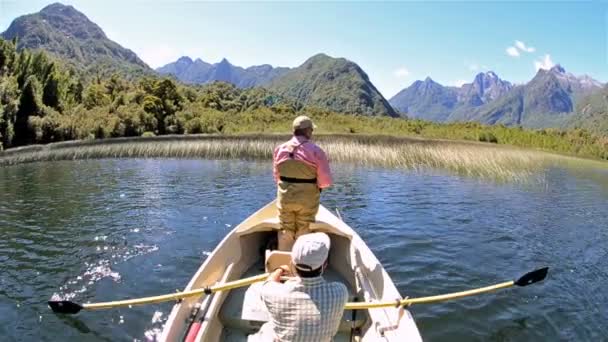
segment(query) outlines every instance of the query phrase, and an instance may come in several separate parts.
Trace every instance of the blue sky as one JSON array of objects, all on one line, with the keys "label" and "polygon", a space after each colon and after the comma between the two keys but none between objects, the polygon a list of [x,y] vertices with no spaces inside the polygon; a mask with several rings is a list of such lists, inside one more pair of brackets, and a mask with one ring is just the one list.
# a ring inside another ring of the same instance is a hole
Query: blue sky
[{"label": "blue sky", "polygon": [[[603,82],[608,81],[608,1],[560,2],[335,2],[331,3],[305,2],[276,3],[272,2],[129,1],[77,1],[65,0],[64,4],[71,4],[101,26],[109,37],[134,51],[151,66],[158,67],[185,55],[217,63],[225,56],[234,65],[246,66],[269,63],[275,66],[297,66],[316,53],[323,52],[335,57],[345,57],[359,64],[387,99],[417,79],[423,79],[428,76],[445,85],[453,85],[471,81],[477,72],[493,70],[502,78],[517,83],[524,83],[533,77],[538,66],[547,67],[557,62],[576,75],[587,74]],[[0,31],[4,31],[17,16],[38,11],[51,1],[0,0]]]}]

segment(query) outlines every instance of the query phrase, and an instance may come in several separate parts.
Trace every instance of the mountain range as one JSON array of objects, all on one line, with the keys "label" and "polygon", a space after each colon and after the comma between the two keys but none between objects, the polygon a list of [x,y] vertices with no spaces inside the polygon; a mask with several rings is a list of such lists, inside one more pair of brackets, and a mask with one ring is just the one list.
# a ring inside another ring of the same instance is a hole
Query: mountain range
[{"label": "mountain range", "polygon": [[428,77],[423,81],[417,80],[410,86],[404,89],[390,99],[391,105],[400,112],[407,113],[410,117],[442,122],[447,120],[454,112],[460,111],[465,112],[470,109],[478,107],[491,102],[503,96],[512,89],[511,83],[502,80],[493,72],[488,72],[484,73],[479,73],[475,78],[472,83],[465,84],[460,87],[445,87]]},{"label": "mountain range", "polygon": [[268,64],[244,68],[232,65],[228,60],[224,58],[218,63],[212,64],[205,62],[199,58],[193,60],[189,57],[185,56],[178,59],[177,61],[156,69],[157,72],[162,75],[172,75],[182,82],[192,84],[203,84],[217,81],[221,81],[233,84],[241,88],[246,88],[265,85],[275,78],[285,74],[290,68],[279,67],[275,68]]},{"label": "mountain range", "polygon": [[490,71],[478,74],[472,81],[459,87],[444,86],[429,78],[416,81],[387,101],[374,85],[361,67],[346,58],[334,58],[321,53],[313,56],[296,68],[273,67],[267,64],[245,68],[233,65],[226,59],[214,64],[185,56],[154,71],[132,51],[109,39],[101,28],[73,7],[56,3],[43,8],[40,12],[16,18],[0,37],[7,39],[17,38],[19,49],[42,49],[86,72],[119,73],[128,77],[156,74],[169,75],[185,83],[201,84],[219,81],[231,83],[241,88],[264,87],[281,96],[291,99],[300,106],[310,106],[359,115],[401,116],[441,122],[475,121],[487,124],[533,127],[581,127],[596,130],[608,121],[605,85],[588,76],[574,76],[558,64],[549,70],[540,69],[530,82],[514,85]]},{"label": "mountain range", "polygon": [[394,117],[399,116],[396,112],[371,82],[365,72],[354,62],[341,58],[334,58],[324,54],[317,54],[304,62],[301,66],[294,68],[279,67],[275,68],[268,64],[244,68],[233,65],[224,58],[221,62],[213,64],[205,62],[199,58],[193,60],[189,57],[181,57],[177,61],[156,69],[161,75],[170,75],[185,83],[203,84],[218,81],[228,82],[242,88],[260,86],[265,87],[284,97],[294,100],[299,106],[313,106],[339,112],[344,112],[361,115],[386,115]]},{"label": "mountain range", "polygon": [[391,105],[399,111],[408,113],[411,117],[441,122],[468,121],[475,121],[487,124],[521,125],[527,127],[565,127],[576,114],[575,110],[577,102],[601,89],[604,85],[588,76],[577,77],[567,72],[559,64],[548,70],[540,69],[532,80],[526,84],[513,86],[510,82],[502,80],[493,72],[479,73],[472,82],[459,87],[443,86],[428,78],[423,81],[416,81],[390,99]]}]

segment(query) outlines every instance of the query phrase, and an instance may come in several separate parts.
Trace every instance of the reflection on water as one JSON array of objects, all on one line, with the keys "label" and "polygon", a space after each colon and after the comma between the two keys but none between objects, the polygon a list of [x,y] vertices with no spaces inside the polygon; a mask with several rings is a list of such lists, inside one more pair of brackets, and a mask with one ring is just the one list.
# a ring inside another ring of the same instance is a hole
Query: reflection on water
[{"label": "reflection on water", "polygon": [[[604,170],[574,169],[549,169],[538,175],[541,184],[496,184],[437,173],[426,174],[340,165],[335,167],[337,185],[323,194],[323,204],[332,210],[338,207],[345,221],[355,228],[374,251],[405,296],[424,296],[483,286],[513,278],[540,266],[551,265],[549,279],[542,284],[440,304],[412,307],[425,340],[600,340],[608,337],[608,297],[605,287],[608,282],[608,173]],[[153,340],[161,330],[172,303],[59,316],[50,313],[44,302],[54,296],[82,302],[94,302],[160,294],[183,288],[197,268],[229,230],[275,196],[269,164],[256,162],[179,160],[96,160],[88,161],[39,163],[0,168],[0,335],[10,340]]]}]

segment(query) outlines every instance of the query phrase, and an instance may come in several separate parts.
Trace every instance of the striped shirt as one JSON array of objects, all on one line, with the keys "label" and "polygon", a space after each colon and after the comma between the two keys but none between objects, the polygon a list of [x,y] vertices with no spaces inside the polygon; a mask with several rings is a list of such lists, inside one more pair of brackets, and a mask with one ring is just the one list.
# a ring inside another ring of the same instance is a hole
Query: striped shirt
[{"label": "striped shirt", "polygon": [[306,342],[310,341],[329,342],[336,334],[343,314],[344,306],[348,298],[348,290],[344,284],[337,282],[327,282],[321,276],[312,278],[296,278],[288,281],[283,284],[269,280],[262,286],[261,297],[270,315],[270,321],[275,337],[275,341]]},{"label": "striped shirt", "polygon": [[328,160],[324,151],[318,146],[303,136],[293,136],[292,139],[281,145],[276,147],[273,154],[273,172],[275,181],[279,182],[279,174],[277,166],[282,162],[290,159],[290,152],[294,151],[293,158],[315,168],[317,172],[317,183],[319,188],[323,189],[331,186],[333,182]]}]

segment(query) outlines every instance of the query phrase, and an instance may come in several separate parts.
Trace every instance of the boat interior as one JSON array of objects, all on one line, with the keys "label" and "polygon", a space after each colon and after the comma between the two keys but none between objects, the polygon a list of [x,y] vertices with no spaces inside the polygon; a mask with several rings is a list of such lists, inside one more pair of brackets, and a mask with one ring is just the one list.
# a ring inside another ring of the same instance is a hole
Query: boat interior
[{"label": "boat interior", "polygon": [[[236,342],[247,341],[248,335],[256,333],[263,324],[268,321],[269,317],[260,298],[260,289],[264,283],[256,283],[249,286],[230,291],[219,312],[219,319],[223,326],[221,338],[222,341]],[[257,275],[266,271],[271,271],[281,265],[288,264],[291,260],[289,253],[266,250],[260,256],[245,272],[242,276],[244,278]],[[356,333],[363,327],[366,321],[366,311],[357,311],[353,321],[353,311],[345,310],[335,341],[349,341],[351,332]],[[323,276],[327,281],[340,282],[346,285],[350,292],[349,301],[355,301],[357,296],[352,276],[352,272],[345,272],[344,268],[332,263],[333,258],[330,254],[328,269],[324,272]],[[332,252],[340,248],[340,240],[346,238],[330,234],[332,241]],[[267,237],[270,242],[274,233]],[[341,242],[348,244],[347,240]]]},{"label": "boat interior", "polygon": [[[249,335],[256,333],[264,323],[270,319],[260,296],[260,290],[263,283],[259,282],[246,287],[237,288],[230,291],[217,293],[204,297],[200,303],[196,304],[188,320],[193,321],[198,320],[209,326],[200,330],[196,340],[201,341],[217,340],[233,342],[247,341]],[[246,278],[270,271],[280,265],[288,264],[291,259],[289,253],[271,250],[276,243],[276,231],[259,231],[239,237],[241,257],[237,264],[233,263],[227,265],[220,277],[220,282]],[[328,267],[322,276],[328,281],[337,281],[346,285],[350,292],[349,301],[357,301],[359,297],[356,290],[356,281],[348,258],[350,245],[349,238],[328,232],[331,240],[331,247]],[[354,316],[352,310],[345,310],[339,330],[333,341],[350,341],[351,331],[358,336],[364,328],[368,319],[366,310],[357,310]]]},{"label": "boat interior", "polygon": [[[256,333],[269,318],[264,305],[260,298],[260,289],[263,283],[259,282],[248,286],[200,297],[185,298],[173,308],[161,337],[162,341],[183,341],[188,334],[192,323],[201,324],[198,332],[191,330],[190,335],[194,341],[251,341],[251,335]],[[185,290],[192,290],[262,274],[282,264],[289,264],[291,254],[274,251],[279,223],[276,217],[276,208],[272,202],[238,226],[226,236],[195,274]],[[398,291],[379,261],[355,232],[337,217],[321,206],[315,222],[311,224],[310,230],[328,233],[331,240],[328,266],[323,275],[327,281],[340,281],[350,290],[349,302],[362,301],[366,302],[394,300],[400,298]],[[407,310],[391,308],[364,310],[345,310],[335,341],[369,341],[384,340],[383,336],[407,337],[407,340],[420,341],[420,336],[413,319]]]}]

